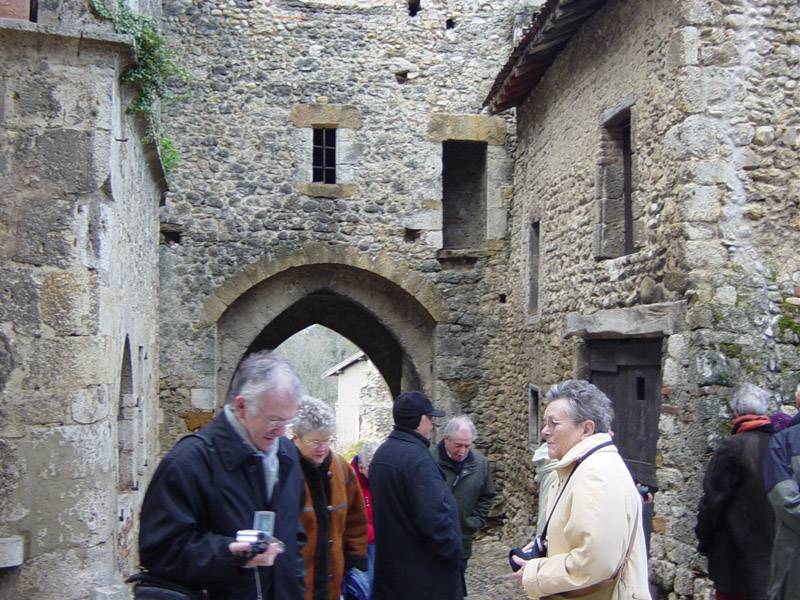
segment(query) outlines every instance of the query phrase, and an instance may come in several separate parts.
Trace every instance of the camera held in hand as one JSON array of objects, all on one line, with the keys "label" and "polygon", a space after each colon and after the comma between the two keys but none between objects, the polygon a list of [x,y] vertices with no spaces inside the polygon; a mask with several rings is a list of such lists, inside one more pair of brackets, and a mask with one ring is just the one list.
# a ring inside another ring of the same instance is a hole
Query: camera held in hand
[{"label": "camera held in hand", "polygon": [[236,542],[246,542],[250,543],[250,551],[242,556],[242,562],[248,562],[257,555],[266,552],[271,543],[279,543],[282,550],[283,543],[278,540],[268,533],[264,531],[256,530],[238,530],[236,538]]},{"label": "camera held in hand", "polygon": [[526,561],[537,558],[542,558],[546,556],[547,552],[547,543],[545,539],[540,536],[536,536],[533,541],[530,549],[526,551],[521,548],[513,548],[509,551],[508,560],[511,567],[514,572],[518,571],[522,566],[518,564],[512,559],[515,555]]}]

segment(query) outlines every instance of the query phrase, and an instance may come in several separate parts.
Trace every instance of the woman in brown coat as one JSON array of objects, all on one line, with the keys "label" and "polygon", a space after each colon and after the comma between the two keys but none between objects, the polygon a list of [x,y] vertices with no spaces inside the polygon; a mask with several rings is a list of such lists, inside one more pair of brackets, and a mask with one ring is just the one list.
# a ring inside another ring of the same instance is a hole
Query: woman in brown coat
[{"label": "woman in brown coat", "polygon": [[353,568],[367,571],[367,519],[361,490],[355,474],[346,459],[332,451],[331,447],[335,439],[335,416],[328,404],[306,396],[300,403],[292,430],[292,438],[301,455],[301,464],[305,480],[305,506],[301,515],[301,522],[309,539],[302,551],[306,567],[305,586],[305,600],[339,600],[342,577],[346,569]]}]

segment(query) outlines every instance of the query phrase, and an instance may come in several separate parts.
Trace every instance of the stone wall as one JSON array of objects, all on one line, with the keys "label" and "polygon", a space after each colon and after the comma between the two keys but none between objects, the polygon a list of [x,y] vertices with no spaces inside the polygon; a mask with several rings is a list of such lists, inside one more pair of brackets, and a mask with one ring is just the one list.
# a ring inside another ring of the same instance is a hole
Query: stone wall
[{"label": "stone wall", "polygon": [[[669,598],[709,597],[710,589],[692,530],[705,462],[728,427],[726,401],[734,385],[748,380],[773,390],[776,406],[786,401],[799,377],[796,327],[797,262],[791,240],[797,238],[798,48],[791,24],[798,18],[796,2],[675,1],[667,2],[609,2],[574,37],[520,109],[514,201],[510,224],[511,260],[506,344],[517,343],[519,369],[508,369],[505,376],[513,401],[507,422],[512,439],[504,460],[527,466],[507,480],[506,498],[510,532],[532,524],[533,513],[529,505],[530,456],[521,450],[528,433],[524,397],[527,381],[545,387],[561,378],[584,375],[583,338],[629,335],[657,335],[663,339],[662,382],[657,462],[660,491],[656,496],[650,564],[655,585]],[[612,259],[595,259],[592,242],[597,216],[598,159],[602,157],[602,127],[609,110],[630,102],[633,144],[633,204],[643,226],[635,253]],[[528,232],[532,222],[540,222],[539,303],[536,311],[528,310]],[[495,364],[506,359],[503,347],[493,354]],[[669,307],[674,319],[653,306]],[[574,324],[586,317],[589,329]]]},{"label": "stone wall", "polygon": [[[476,116],[491,79],[510,48],[517,2],[506,1],[483,6],[473,2],[426,2],[413,18],[404,2],[287,1],[192,4],[175,0],[164,4],[165,21],[175,41],[182,44],[194,78],[189,103],[170,113],[166,123],[185,153],[161,220],[182,232],[180,242],[162,247],[162,405],[165,409],[164,448],[185,430],[209,419],[241,355],[255,344],[275,344],[305,325],[320,321],[360,344],[394,387],[422,386],[450,410],[481,405],[485,342],[495,334],[481,314],[494,311],[499,297],[486,273],[503,265],[514,138],[507,135],[509,119]],[[481,245],[442,252],[442,142],[452,139],[487,143],[486,225]],[[311,182],[311,128],[338,126],[336,148],[341,161],[336,185]],[[403,372],[386,373],[387,363]]]},{"label": "stone wall", "polygon": [[142,128],[123,111],[132,91],[120,88],[119,77],[134,55],[128,38],[78,29],[56,19],[46,26],[5,20],[0,25],[0,54],[6,57],[0,66],[0,415],[0,538],[19,544],[24,563],[0,570],[0,598],[75,599],[126,597],[127,589],[121,582],[137,566],[135,519],[156,450],[157,408],[157,265],[158,205],[165,190],[160,162],[142,142]]}]

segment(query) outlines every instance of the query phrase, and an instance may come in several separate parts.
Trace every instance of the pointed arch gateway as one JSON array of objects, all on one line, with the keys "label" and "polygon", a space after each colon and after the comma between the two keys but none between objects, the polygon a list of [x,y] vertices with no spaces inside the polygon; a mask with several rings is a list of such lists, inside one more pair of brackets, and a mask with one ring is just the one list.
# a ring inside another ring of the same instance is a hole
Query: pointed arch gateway
[{"label": "pointed arch gateway", "polygon": [[296,333],[313,324],[320,324],[351,340],[369,356],[388,384],[393,395],[405,389],[423,389],[433,394],[433,343],[436,325],[447,317],[447,309],[434,286],[416,274],[395,263],[371,259],[363,254],[340,249],[333,256],[330,248],[325,248],[320,262],[315,262],[313,249],[306,248],[302,254],[263,262],[252,266],[220,287],[204,308],[203,319],[217,323],[217,402],[223,403],[228,384],[237,365],[248,352],[274,348]]}]

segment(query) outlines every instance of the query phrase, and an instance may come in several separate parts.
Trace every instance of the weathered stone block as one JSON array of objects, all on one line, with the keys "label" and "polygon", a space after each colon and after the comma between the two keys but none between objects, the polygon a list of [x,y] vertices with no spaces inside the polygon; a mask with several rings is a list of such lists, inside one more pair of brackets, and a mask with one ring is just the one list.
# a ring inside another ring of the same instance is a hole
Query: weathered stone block
[{"label": "weathered stone block", "polygon": [[90,335],[97,332],[98,320],[98,305],[96,289],[96,278],[87,271],[60,271],[46,274],[42,283],[40,303],[43,321],[47,325],[58,335]]},{"label": "weathered stone block", "polygon": [[362,126],[362,117],[357,107],[345,105],[313,104],[299,104],[292,106],[289,116],[290,121],[295,127],[310,128],[346,128],[357,129]]},{"label": "weathered stone block", "polygon": [[441,230],[442,226],[442,214],[441,210],[421,210],[408,214],[403,221],[403,226],[408,229],[425,230]]},{"label": "weathered stone block", "polygon": [[299,193],[314,197],[329,198],[346,198],[354,195],[357,191],[357,186],[353,184],[335,184],[313,183],[294,183],[294,189]]},{"label": "weathered stone block", "polygon": [[653,335],[671,334],[682,329],[686,305],[685,301],[640,306],[622,309],[601,310],[589,315],[583,315],[579,313],[568,313],[565,319],[564,337],[578,336],[584,338],[593,338]]},{"label": "weathered stone block", "polygon": [[192,407],[203,410],[213,410],[217,407],[215,390],[204,388],[195,388],[191,390],[191,403]]},{"label": "weathered stone block", "polygon": [[22,564],[24,560],[24,537],[15,535],[11,536],[0,537],[0,568],[5,568],[18,566]]},{"label": "weathered stone block", "polygon": [[38,305],[39,297],[38,288],[28,269],[8,268],[0,270],[0,322],[12,322],[15,330],[20,333],[32,333],[40,330],[41,318]]},{"label": "weathered stone block", "polygon": [[501,145],[505,143],[507,132],[506,123],[501,118],[478,115],[464,115],[437,113],[432,113],[429,118],[428,129],[428,140],[439,142],[450,140],[486,142],[491,145]]},{"label": "weathered stone block", "polygon": [[65,391],[102,383],[111,384],[112,370],[107,365],[107,357],[112,355],[109,338],[101,337],[68,337],[57,339],[41,339],[37,341],[33,354],[28,364],[28,376],[23,383],[23,389],[56,388]]},{"label": "weathered stone block", "polygon": [[14,252],[14,260],[38,266],[43,265],[65,267],[69,265],[75,252],[74,242],[75,234],[71,228],[74,223],[71,204],[52,198],[26,198],[15,219],[16,229]]},{"label": "weathered stone block", "polygon": [[57,185],[62,190],[73,193],[90,193],[100,188],[102,180],[98,181],[95,171],[95,132],[67,129],[55,129],[42,132],[34,135],[32,153],[26,161],[26,167],[36,173],[42,179]]}]

